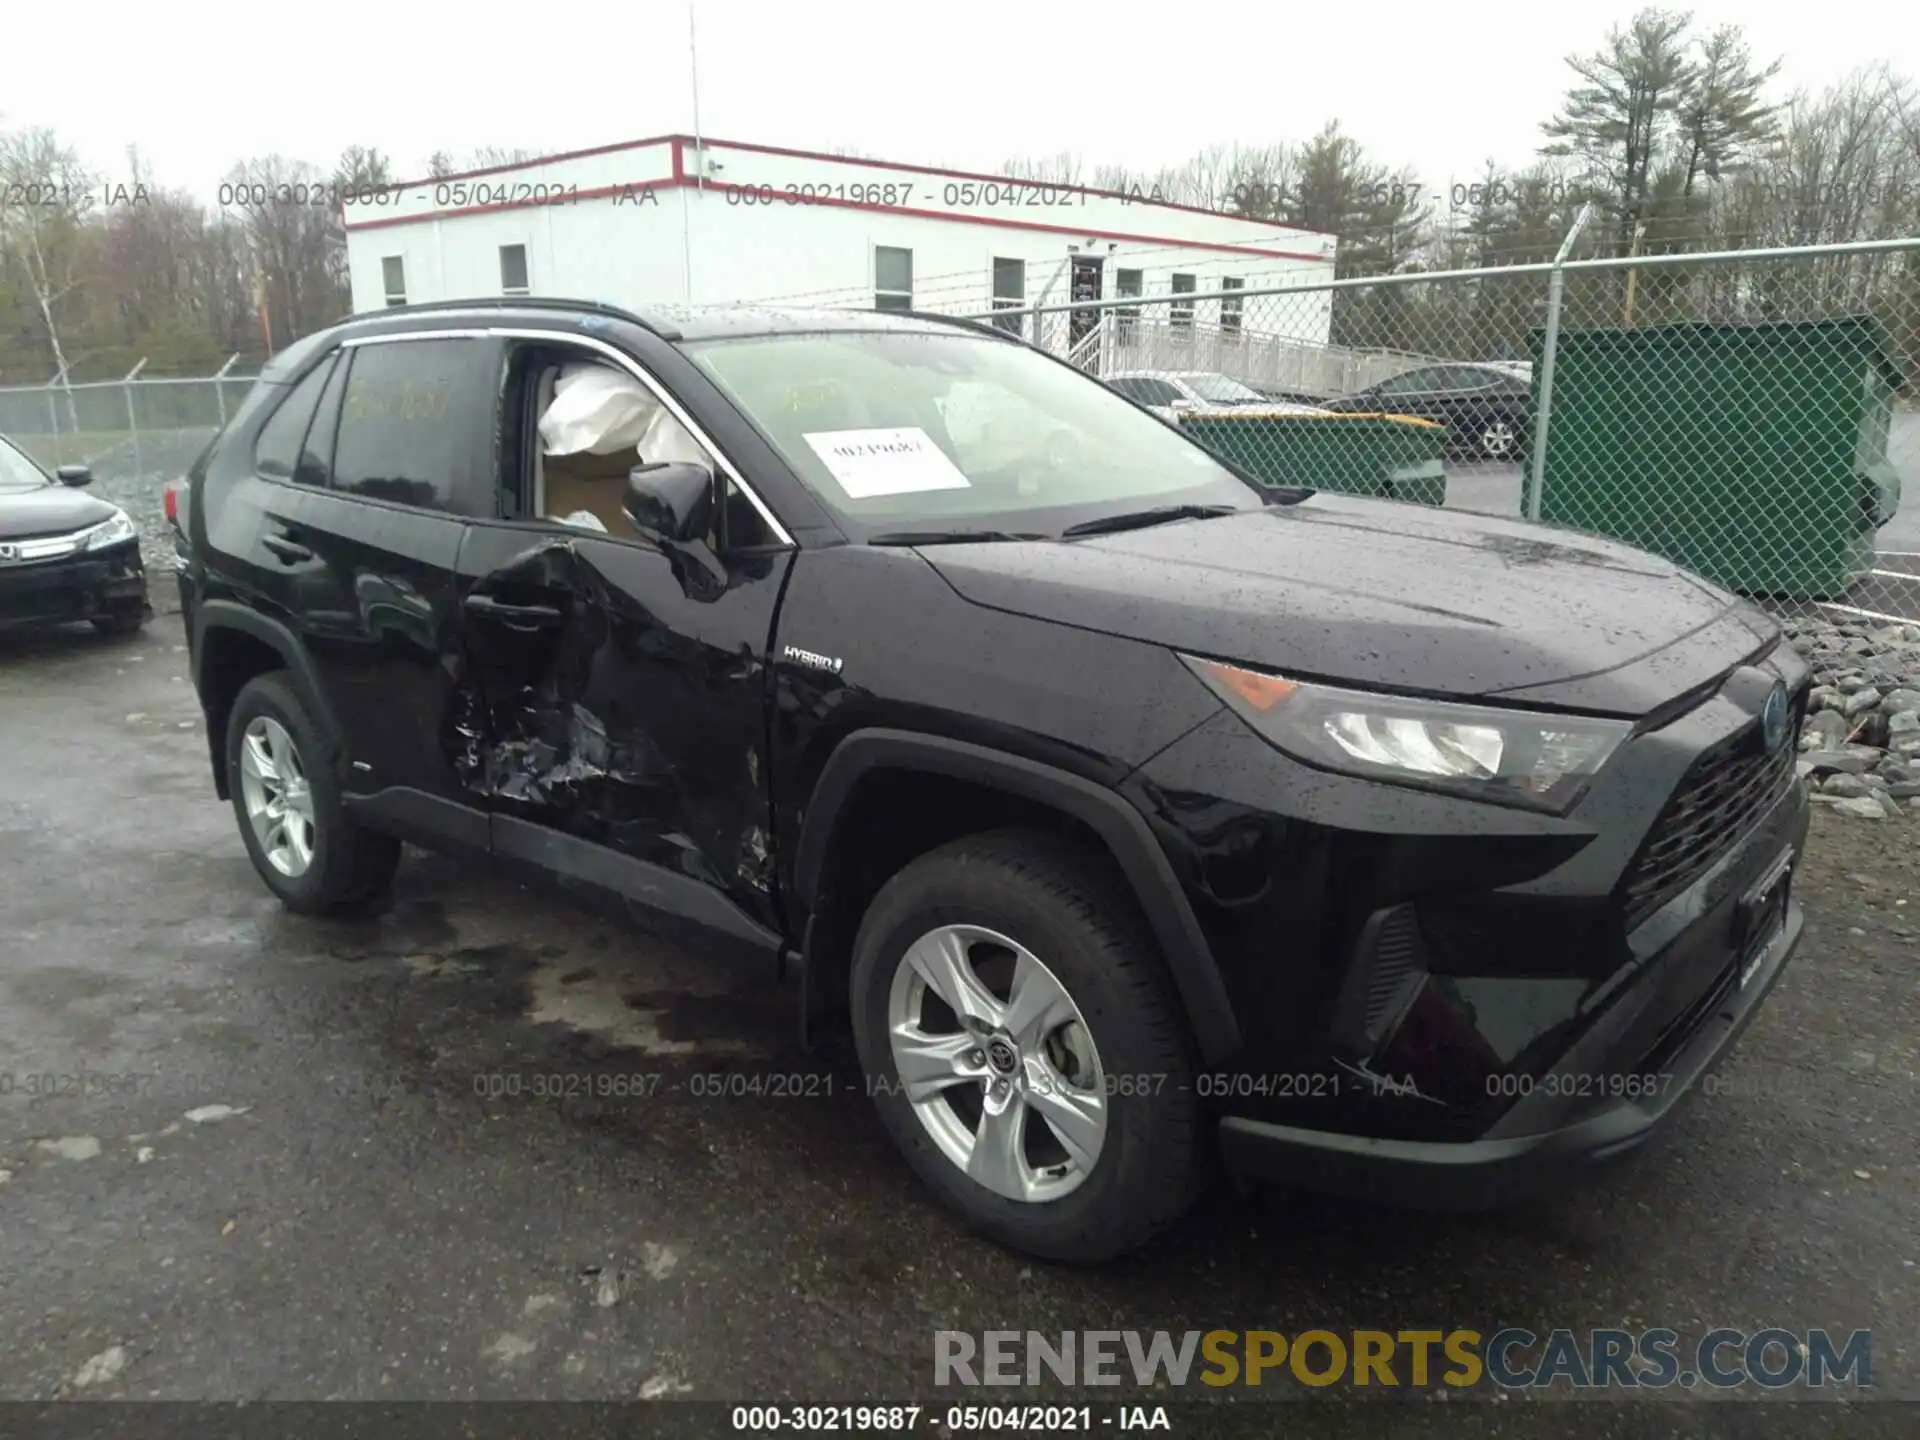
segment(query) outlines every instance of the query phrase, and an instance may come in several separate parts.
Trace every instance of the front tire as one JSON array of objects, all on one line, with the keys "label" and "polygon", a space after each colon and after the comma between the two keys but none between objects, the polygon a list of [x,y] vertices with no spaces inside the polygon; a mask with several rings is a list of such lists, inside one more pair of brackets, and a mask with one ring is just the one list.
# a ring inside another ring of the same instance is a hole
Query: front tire
[{"label": "front tire", "polygon": [[1095,1263],[1134,1249],[1185,1214],[1203,1187],[1208,1166],[1194,1090],[1192,1048],[1172,988],[1132,898],[1098,857],[1047,835],[1000,831],[954,842],[913,861],[883,887],[865,915],[855,945],[850,987],[856,1045],[884,1125],[920,1178],[973,1228],[1020,1251],[1048,1259]]},{"label": "front tire", "polygon": [[255,676],[239,692],[230,711],[226,745],[229,790],[243,840],[259,876],[288,909],[304,914],[317,914],[357,907],[385,892],[391,883],[401,853],[399,840],[362,829],[344,808],[320,735],[284,671]]}]

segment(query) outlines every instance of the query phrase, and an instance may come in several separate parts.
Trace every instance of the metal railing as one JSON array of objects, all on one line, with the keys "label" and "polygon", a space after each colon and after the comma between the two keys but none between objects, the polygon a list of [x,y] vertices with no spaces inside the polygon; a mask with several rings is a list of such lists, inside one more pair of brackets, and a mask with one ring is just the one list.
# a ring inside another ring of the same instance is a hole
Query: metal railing
[{"label": "metal railing", "polygon": [[1578,223],[1555,259],[1527,265],[1295,282],[1282,287],[1139,295],[993,311],[991,317],[1160,412],[1262,479],[1560,523],[1649,549],[1775,607],[1866,622],[1920,622],[1920,237],[1796,248],[1573,259]]}]

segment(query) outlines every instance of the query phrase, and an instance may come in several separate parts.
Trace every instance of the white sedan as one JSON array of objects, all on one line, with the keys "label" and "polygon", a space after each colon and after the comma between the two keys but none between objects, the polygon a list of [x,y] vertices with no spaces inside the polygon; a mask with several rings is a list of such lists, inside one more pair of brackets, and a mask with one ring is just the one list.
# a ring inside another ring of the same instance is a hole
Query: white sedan
[{"label": "white sedan", "polygon": [[1106,385],[1170,421],[1183,414],[1205,414],[1254,409],[1273,414],[1325,414],[1312,406],[1273,400],[1225,374],[1210,372],[1132,371],[1105,376]]}]

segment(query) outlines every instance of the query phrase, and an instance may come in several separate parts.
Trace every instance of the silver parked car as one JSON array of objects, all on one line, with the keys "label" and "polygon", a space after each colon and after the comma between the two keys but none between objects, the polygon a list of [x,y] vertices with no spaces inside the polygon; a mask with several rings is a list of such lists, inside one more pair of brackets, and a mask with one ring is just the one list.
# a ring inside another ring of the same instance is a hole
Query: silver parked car
[{"label": "silver parked car", "polygon": [[1267,413],[1292,414],[1325,413],[1311,406],[1271,399],[1250,387],[1220,372],[1126,371],[1104,377],[1106,385],[1169,420],[1181,414],[1204,414],[1243,409],[1259,409]]}]

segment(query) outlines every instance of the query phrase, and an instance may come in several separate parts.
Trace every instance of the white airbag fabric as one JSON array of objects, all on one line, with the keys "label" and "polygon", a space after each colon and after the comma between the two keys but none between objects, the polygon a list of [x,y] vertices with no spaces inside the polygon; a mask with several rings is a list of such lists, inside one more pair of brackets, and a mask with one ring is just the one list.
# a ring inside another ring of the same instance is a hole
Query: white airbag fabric
[{"label": "white airbag fabric", "polygon": [[556,456],[584,453],[606,456],[624,450],[636,450],[656,416],[666,414],[652,393],[628,374],[603,365],[583,363],[566,366],[555,383],[553,399],[540,419],[539,426],[545,453]]}]

